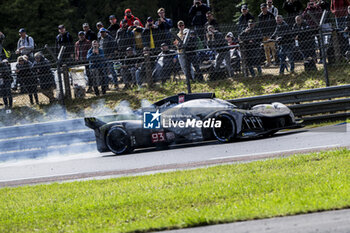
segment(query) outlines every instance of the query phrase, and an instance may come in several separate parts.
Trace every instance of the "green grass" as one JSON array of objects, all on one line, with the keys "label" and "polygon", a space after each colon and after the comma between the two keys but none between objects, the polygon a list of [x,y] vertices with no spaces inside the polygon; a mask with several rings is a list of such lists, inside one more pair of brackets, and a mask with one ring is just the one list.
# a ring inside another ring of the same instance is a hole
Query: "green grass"
[{"label": "green grass", "polygon": [[0,232],[140,232],[154,230],[180,228],[219,223],[280,216],[350,207],[350,150],[340,150],[304,155],[292,156],[285,158],[230,165],[225,165],[199,169],[133,177],[128,177],[100,180],[7,188],[0,189]]}]

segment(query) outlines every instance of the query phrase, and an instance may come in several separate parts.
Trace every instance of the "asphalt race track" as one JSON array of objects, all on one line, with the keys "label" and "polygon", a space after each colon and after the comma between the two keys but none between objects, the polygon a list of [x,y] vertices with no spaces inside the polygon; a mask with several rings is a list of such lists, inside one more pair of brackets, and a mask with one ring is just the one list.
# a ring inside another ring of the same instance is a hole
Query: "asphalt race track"
[{"label": "asphalt race track", "polygon": [[223,224],[201,227],[169,231],[165,231],[162,233],[233,233],[231,232],[238,233],[350,233],[350,210],[348,209],[344,210],[331,211],[316,213],[299,215],[266,219],[231,223],[227,224]]},{"label": "asphalt race track", "polygon": [[0,163],[0,187],[61,181],[72,180],[113,177],[118,176],[143,174],[173,170],[200,167],[211,165],[253,160],[300,153],[324,150],[340,147],[346,147],[350,148],[350,125],[343,124],[341,125],[331,126],[308,130],[301,129],[294,131],[281,132],[272,137],[268,138],[251,140],[244,140],[226,144],[215,142],[200,143],[189,145],[177,146],[167,150],[158,150],[154,149],[140,150],[128,155],[119,156],[115,156],[111,153],[107,153],[101,154],[96,151],[79,155],[74,155],[55,157],[50,156],[45,158],[28,160],[12,161]]}]

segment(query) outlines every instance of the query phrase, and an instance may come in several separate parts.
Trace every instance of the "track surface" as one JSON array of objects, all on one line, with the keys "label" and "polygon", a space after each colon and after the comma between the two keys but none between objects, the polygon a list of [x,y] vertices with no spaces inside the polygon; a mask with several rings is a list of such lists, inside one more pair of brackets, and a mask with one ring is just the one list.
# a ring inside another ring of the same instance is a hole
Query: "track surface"
[{"label": "track surface", "polygon": [[267,219],[232,223],[228,224],[224,224],[202,227],[192,228],[170,231],[165,231],[162,233],[233,233],[284,233],[350,233],[350,210],[339,210],[337,211],[330,211],[318,213],[300,215]]},{"label": "track surface", "polygon": [[111,153],[100,154],[97,151],[82,155],[50,157],[39,159],[0,163],[0,187],[58,181],[110,176],[133,175],[142,173],[163,171],[188,168],[240,161],[244,161],[305,152],[316,151],[338,147],[350,147],[350,125],[343,125],[307,130],[290,131],[279,133],[272,137],[263,139],[249,140],[244,140],[227,144],[222,144],[215,142],[209,142],[192,145],[180,146],[167,150],[158,151],[154,149],[142,150],[137,151],[129,155],[119,156],[115,156]]}]

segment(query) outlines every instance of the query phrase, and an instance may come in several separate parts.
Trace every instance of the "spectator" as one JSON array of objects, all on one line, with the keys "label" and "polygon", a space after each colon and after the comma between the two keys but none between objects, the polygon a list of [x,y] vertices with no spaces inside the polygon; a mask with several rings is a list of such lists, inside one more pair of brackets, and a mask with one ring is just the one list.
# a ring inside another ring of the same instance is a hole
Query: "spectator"
[{"label": "spectator", "polygon": [[105,70],[105,61],[103,49],[99,48],[99,44],[97,40],[92,41],[92,48],[89,49],[87,56],[87,58],[89,61],[90,66],[89,67],[91,75],[92,83],[93,88],[96,96],[99,96],[100,94],[98,87],[100,84],[102,88],[102,94],[105,94],[107,89],[108,83],[104,70]]},{"label": "spectator", "polygon": [[241,56],[238,45],[238,39],[234,37],[234,36],[232,32],[228,32],[225,38],[227,42],[228,46],[238,46],[236,47],[230,48],[230,63],[233,68],[234,73],[235,72],[239,72],[241,70],[240,66]]},{"label": "spectator", "polygon": [[13,78],[11,74],[11,66],[9,65],[7,60],[6,60],[1,61],[0,59],[0,96],[1,98],[2,96],[5,107],[6,108],[12,108],[13,102],[13,100],[11,90],[11,85],[13,81]]},{"label": "spectator", "polygon": [[[97,36],[97,37],[98,42],[101,38],[101,35],[100,30],[103,28],[105,28],[102,22],[101,23],[100,21],[96,23],[96,27],[98,31]],[[110,34],[110,33],[107,29],[107,33]]]},{"label": "spectator", "polygon": [[259,28],[255,26],[255,24],[254,20],[250,19],[248,23],[248,27],[239,35],[239,39],[242,43],[242,48],[241,52],[245,54],[245,57],[246,61],[244,61],[246,64],[250,72],[252,77],[255,77],[255,73],[254,68],[255,66],[257,69],[258,75],[261,75],[262,71],[260,64],[261,60],[260,55],[261,48],[260,45],[262,41],[262,34]]},{"label": "spectator", "polygon": [[144,46],[143,40],[142,36],[144,28],[141,27],[139,21],[134,21],[134,27],[132,31],[135,42],[135,49],[137,54],[141,54],[143,50]]},{"label": "spectator", "polygon": [[37,88],[38,82],[37,78],[33,75],[32,68],[32,63],[26,59],[25,55],[23,56],[19,56],[17,59],[16,69],[17,77],[17,82],[19,83],[21,92],[23,94],[28,94],[30,101],[30,102],[33,106],[34,103],[33,98],[33,95],[36,103],[37,104],[39,104],[38,94],[38,90]]},{"label": "spectator", "polygon": [[168,45],[166,43],[162,43],[161,46],[161,53],[158,54],[155,67],[152,74],[152,77],[154,81],[158,81],[159,80],[164,84],[167,79],[170,79],[170,76],[174,68],[174,64],[176,63],[176,55],[175,51],[169,49]]},{"label": "spectator", "polygon": [[56,85],[54,76],[51,70],[51,65],[49,61],[39,52],[36,52],[34,56],[35,60],[32,69],[35,76],[39,81],[41,91],[45,96],[49,98],[50,103],[52,103],[55,101],[54,92],[55,88],[56,90]]},{"label": "spectator", "polygon": [[110,15],[109,18],[110,25],[107,29],[110,33],[110,34],[114,39],[116,36],[116,34],[118,30],[120,27],[118,23],[117,24],[117,20],[115,16],[116,15]]},{"label": "spectator", "polygon": [[91,41],[96,40],[97,40],[97,36],[95,32],[91,30],[88,23],[84,23],[83,25],[83,29],[85,33],[85,38],[91,42]]},{"label": "spectator", "polygon": [[171,36],[170,30],[173,26],[173,22],[170,18],[166,18],[165,15],[165,10],[164,8],[160,8],[157,12],[159,17],[155,24],[159,29],[159,33],[161,33],[161,38],[160,36],[161,42],[166,42],[164,43],[170,44],[171,42],[172,34]]},{"label": "spectator", "polygon": [[74,45],[72,36],[70,34],[66,29],[64,25],[59,25],[58,28],[59,33],[56,37],[56,42],[57,54],[58,54],[62,46],[65,46],[66,48],[63,56],[62,59],[66,61],[74,58]]},{"label": "spectator", "polygon": [[137,68],[135,75],[136,75],[136,80],[137,84],[139,87],[140,88],[143,82],[147,82],[149,86],[152,84],[152,72],[154,68],[155,64],[155,60],[154,57],[151,57],[150,48],[146,47],[144,47],[143,50],[143,55],[139,60],[138,58],[138,63],[136,64]]},{"label": "spectator", "polygon": [[345,18],[347,14],[347,8],[350,4],[350,1],[348,0],[331,0],[331,10],[334,15],[335,15],[337,29],[338,28],[342,30],[346,27],[346,23]]},{"label": "spectator", "polygon": [[203,76],[200,69],[200,60],[196,50],[198,50],[198,43],[199,39],[193,30],[189,32],[190,33],[186,43],[185,46],[188,64],[190,67],[193,66],[195,70],[195,77],[192,76],[193,81],[204,81]]},{"label": "spectator", "polygon": [[311,57],[311,58],[316,59],[316,55],[315,51],[316,47],[315,40],[315,35],[317,31],[311,29],[307,24],[302,18],[302,16],[296,16],[295,20],[295,24],[293,25],[292,29],[296,36],[295,38],[298,42],[298,44],[304,60],[306,60]]},{"label": "spectator", "polygon": [[293,32],[289,26],[283,19],[284,18],[280,15],[279,14],[276,18],[276,22],[277,24],[276,29],[273,35],[272,34],[272,38],[274,38],[278,41],[279,45],[280,70],[278,74],[282,75],[284,74],[284,70],[287,68],[286,63],[286,58],[287,56],[290,64],[290,70],[293,74],[294,70],[294,51],[295,39],[294,41],[295,36]]},{"label": "spectator", "polygon": [[249,12],[247,5],[243,5],[241,8],[241,11],[242,13],[238,20],[239,33],[240,33],[247,28],[248,24],[249,19],[250,20],[254,20],[254,18]]},{"label": "spectator", "polygon": [[[177,48],[179,64],[180,64],[181,69],[185,75],[186,76],[187,76],[186,59],[184,52],[185,52],[183,45],[179,40],[175,40],[174,43]],[[181,20],[177,23],[179,31],[177,35],[180,39],[183,42],[187,34],[188,32],[189,34],[189,29],[185,28],[185,26],[184,21]],[[195,79],[194,70],[192,66],[190,66],[191,74],[191,76],[193,80]]]},{"label": "spectator", "polygon": [[231,66],[230,65],[230,49],[227,45],[227,41],[225,40],[225,36],[220,32],[215,29],[213,25],[209,25],[207,29],[207,41],[208,45],[210,48],[215,50],[217,54],[215,60],[214,69],[215,67],[215,72],[219,72],[221,64],[225,61],[226,67],[229,77],[233,77],[233,71]]},{"label": "spectator", "polygon": [[86,60],[87,62],[87,58],[86,58],[88,50],[91,48],[91,42],[85,38],[85,34],[84,31],[80,31],[78,34],[78,36],[79,40],[75,43],[75,60],[78,61],[83,62],[83,64]]},{"label": "spectator", "polygon": [[[134,25],[134,21],[139,21],[140,25],[140,26],[144,27],[143,26],[142,22],[138,18],[133,15],[132,14],[131,10],[130,9],[126,9],[125,12],[124,20],[126,20],[128,26],[132,26]],[[123,19],[120,24],[120,29],[123,25]]]},{"label": "spectator", "polygon": [[32,37],[27,35],[26,32],[27,31],[23,28],[22,27],[19,31],[20,38],[19,39],[17,43],[17,47],[16,54],[18,54],[22,56],[25,55],[27,55],[30,60],[33,60],[34,42],[33,38]]},{"label": "spectator", "polygon": [[[277,61],[276,57],[276,53],[275,42],[271,41],[270,39],[275,30],[276,24],[275,18],[273,14],[269,12],[267,8],[267,4],[263,3],[260,5],[261,11],[261,12],[258,17],[259,21],[258,28],[260,29],[263,36],[263,45],[265,53],[266,60],[267,62],[265,67],[269,67],[272,63],[271,62],[271,55],[273,58],[275,63]],[[267,0],[270,1],[272,0]]]},{"label": "spectator", "polygon": [[203,4],[201,0],[193,0],[193,4],[190,9],[189,12],[189,18],[194,29],[196,33],[201,39],[203,42],[205,39],[205,30],[204,26],[207,21],[206,16],[206,14],[209,10],[210,12],[210,7],[209,7],[205,4]]},{"label": "spectator", "polygon": [[115,41],[108,33],[107,35],[107,31],[105,28],[101,28],[100,31],[101,37],[99,43],[99,48],[103,50],[106,62],[106,69],[105,73],[108,75],[111,74],[113,78],[113,82],[115,86],[115,89],[118,89],[118,82],[117,75],[114,69],[112,60],[114,59],[115,55],[115,51],[116,47],[115,45]]},{"label": "spectator", "polygon": [[5,36],[0,30],[0,61],[2,61],[2,60],[7,58],[5,54],[3,48],[4,50],[3,45],[3,44],[5,37]]},{"label": "spectator", "polygon": [[283,4],[282,8],[287,12],[287,16],[286,20],[288,24],[288,25],[292,25],[294,22],[295,17],[301,13],[303,8],[302,3],[298,0],[286,0]]},{"label": "spectator", "polygon": [[267,11],[273,14],[275,18],[278,14],[278,9],[273,5],[273,1],[272,0],[268,0],[266,1],[267,7]]},{"label": "spectator", "polygon": [[330,4],[325,0],[320,0],[322,1],[318,0],[317,5],[319,5],[321,7],[322,11],[327,10],[325,11],[330,11]]},{"label": "spectator", "polygon": [[319,26],[320,21],[322,14],[322,10],[315,2],[315,0],[310,0],[307,7],[304,11],[302,15],[305,20],[306,20],[308,24],[311,28],[315,28]]},{"label": "spectator", "polygon": [[[90,41],[86,39],[84,31],[80,31],[78,34],[79,39],[75,44],[75,59],[77,62],[86,63],[87,61],[87,53],[88,51],[91,47],[91,43]],[[91,77],[88,65],[85,65],[85,69],[86,75],[88,78],[88,88],[87,92],[90,93],[92,92],[92,84]]]},{"label": "spectator", "polygon": [[120,57],[124,57],[125,56],[125,52],[128,47],[133,47],[134,37],[133,38],[132,28],[128,26],[127,20],[123,18],[122,22],[122,26],[117,32],[116,39],[119,55]]},{"label": "spectator", "polygon": [[220,31],[219,29],[219,25],[214,17],[212,12],[210,11],[209,10],[206,14],[207,22],[205,24],[205,28],[206,28],[210,25],[214,26],[215,29],[219,31]]},{"label": "spectator", "polygon": [[145,46],[149,47],[152,50],[158,49],[160,47],[161,41],[160,37],[159,28],[155,25],[153,20],[152,17],[148,17],[147,20],[147,22],[144,30],[143,31],[143,39]]},{"label": "spectator", "polygon": [[121,72],[123,81],[125,85],[123,89],[126,90],[131,88],[136,82],[136,69],[137,71],[136,65],[138,62],[138,58],[137,60],[132,47],[128,47],[126,50],[126,56],[125,56],[123,61],[122,62],[122,68]]}]

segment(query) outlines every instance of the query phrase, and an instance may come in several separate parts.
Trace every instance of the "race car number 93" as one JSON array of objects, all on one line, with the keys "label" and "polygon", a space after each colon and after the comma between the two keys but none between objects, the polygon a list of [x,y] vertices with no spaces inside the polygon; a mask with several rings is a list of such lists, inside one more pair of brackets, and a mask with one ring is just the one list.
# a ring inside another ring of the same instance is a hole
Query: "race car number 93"
[{"label": "race car number 93", "polygon": [[157,133],[152,133],[151,135],[152,139],[152,143],[162,142],[166,141],[165,140],[164,132],[155,132]]}]

